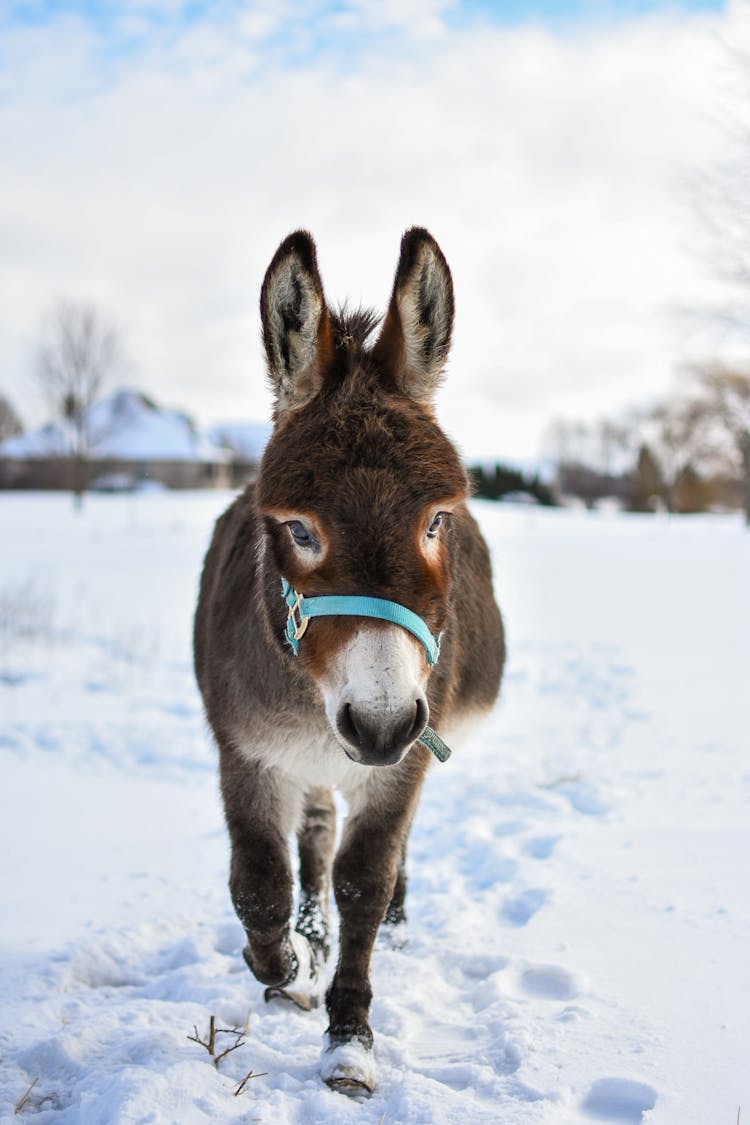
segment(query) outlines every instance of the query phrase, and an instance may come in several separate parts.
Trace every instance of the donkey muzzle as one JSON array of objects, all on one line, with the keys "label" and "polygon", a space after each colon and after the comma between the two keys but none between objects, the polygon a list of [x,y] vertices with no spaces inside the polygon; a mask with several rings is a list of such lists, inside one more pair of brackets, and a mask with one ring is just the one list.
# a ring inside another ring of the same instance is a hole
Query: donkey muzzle
[{"label": "donkey muzzle", "polygon": [[356,702],[346,702],[339,709],[336,721],[337,732],[349,758],[357,763],[370,766],[385,766],[395,764],[402,760],[409,748],[417,741],[427,725],[428,709],[425,697],[421,695],[397,713],[377,711]]},{"label": "donkey muzzle", "polygon": [[392,765],[400,761],[425,729],[430,714],[425,695],[427,665],[420,644],[405,630],[395,625],[365,624],[358,623],[353,634],[335,653],[327,666],[327,676],[321,685],[329,723],[341,746],[352,761],[369,766]]}]

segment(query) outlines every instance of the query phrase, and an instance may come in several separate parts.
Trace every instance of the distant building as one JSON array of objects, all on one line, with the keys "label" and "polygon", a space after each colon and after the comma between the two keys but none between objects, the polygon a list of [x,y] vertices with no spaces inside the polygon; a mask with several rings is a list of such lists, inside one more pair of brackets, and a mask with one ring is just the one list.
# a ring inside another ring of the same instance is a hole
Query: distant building
[{"label": "distant building", "polygon": [[271,423],[251,422],[233,422],[213,425],[207,432],[208,438],[228,455],[232,487],[240,487],[250,479],[261,458],[271,432]]},{"label": "distant building", "polygon": [[[234,487],[249,478],[262,452],[262,427],[258,424],[246,424],[247,435],[255,433],[255,442],[245,455],[234,451],[217,429],[216,435],[201,432],[186,414],[161,408],[139,391],[121,389],[104,398],[92,408],[87,419],[90,453],[86,460],[86,474],[89,488],[117,491],[153,486],[173,488]],[[0,443],[0,488],[67,489],[71,483],[70,436],[63,422],[52,422],[35,431],[24,433]],[[233,428],[239,432],[243,427],[239,424]]]}]

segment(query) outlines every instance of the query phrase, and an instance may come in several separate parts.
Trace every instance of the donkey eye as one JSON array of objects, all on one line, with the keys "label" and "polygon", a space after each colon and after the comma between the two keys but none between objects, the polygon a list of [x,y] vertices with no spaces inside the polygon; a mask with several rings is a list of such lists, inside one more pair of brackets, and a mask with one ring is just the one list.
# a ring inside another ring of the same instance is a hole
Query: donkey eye
[{"label": "donkey eye", "polygon": [[438,512],[435,516],[426,533],[427,537],[432,538],[436,537],[448,514],[444,512]]},{"label": "donkey eye", "polygon": [[314,548],[318,547],[317,541],[310,531],[304,525],[301,521],[294,520],[287,523],[287,526],[294,541],[299,547]]}]

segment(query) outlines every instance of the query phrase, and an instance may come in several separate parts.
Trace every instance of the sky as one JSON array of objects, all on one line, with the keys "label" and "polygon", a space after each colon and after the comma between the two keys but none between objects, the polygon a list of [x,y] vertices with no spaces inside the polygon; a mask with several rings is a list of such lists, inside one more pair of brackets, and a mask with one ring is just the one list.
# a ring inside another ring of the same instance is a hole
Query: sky
[{"label": "sky", "polygon": [[120,332],[126,358],[116,380],[192,413],[200,424],[267,417],[270,407],[259,334],[258,297],[265,270],[281,238],[300,226],[313,232],[328,299],[384,308],[390,292],[402,232],[411,225],[427,226],[441,245],[453,271],[457,309],[454,346],[437,412],[467,457],[536,458],[553,417],[593,419],[660,396],[673,386],[687,362],[714,354],[723,346],[692,313],[713,299],[713,283],[695,205],[696,182],[725,157],[726,47],[746,24],[749,4],[630,2],[379,0],[313,0],[303,5],[267,0],[111,0],[6,2],[0,17],[0,384],[28,426],[45,420],[46,406],[35,376],[35,357],[45,316],[59,298],[93,301]]}]

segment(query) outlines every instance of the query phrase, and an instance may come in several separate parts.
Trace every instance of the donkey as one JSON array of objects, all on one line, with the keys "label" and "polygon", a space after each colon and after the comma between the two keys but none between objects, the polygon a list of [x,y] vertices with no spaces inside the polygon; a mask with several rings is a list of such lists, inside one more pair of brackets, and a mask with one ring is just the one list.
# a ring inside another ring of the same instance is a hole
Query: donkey
[{"label": "donkey", "polygon": [[[320,1073],[329,1086],[348,1092],[371,1093],[375,1082],[369,964],[378,928],[404,921],[406,841],[431,753],[443,760],[449,752],[440,735],[491,708],[499,690],[504,657],[503,625],[493,597],[489,552],[466,504],[469,482],[456,450],[436,422],[431,405],[448,356],[455,312],[451,274],[439,246],[426,230],[415,227],[404,234],[390,303],[382,323],[371,312],[334,311],[326,304],[312,236],[299,230],[282,241],[266,273],[260,301],[263,339],[274,397],[274,426],[256,479],[219,519],[204,563],[194,629],[195,668],[208,720],[218,744],[222,793],[232,849],[229,890],[246,934],[245,961],[267,992],[309,1008],[317,1002],[328,952],[328,912],[331,878],[340,921],[338,962],[325,996],[328,1018]],[[336,857],[333,786],[343,792],[349,811]],[[295,922],[289,838],[297,833],[300,889]]]}]

